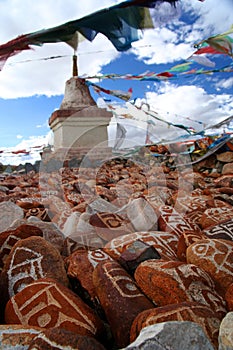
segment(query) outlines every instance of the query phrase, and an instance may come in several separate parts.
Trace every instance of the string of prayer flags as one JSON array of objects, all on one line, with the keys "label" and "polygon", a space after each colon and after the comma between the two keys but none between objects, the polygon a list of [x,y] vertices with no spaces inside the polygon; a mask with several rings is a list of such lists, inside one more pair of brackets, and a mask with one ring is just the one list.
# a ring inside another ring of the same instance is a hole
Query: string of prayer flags
[{"label": "string of prayer flags", "polygon": [[111,90],[103,88],[97,85],[90,82],[86,81],[86,83],[88,86],[92,86],[95,92],[98,93],[103,92],[110,95],[114,96],[121,99],[125,101],[127,101],[131,98],[133,90],[131,89],[133,88],[129,88],[127,92],[126,92],[119,90]]},{"label": "string of prayer flags", "polygon": [[[86,80],[87,84],[94,85],[88,80],[95,79],[100,79],[98,80],[109,79],[113,80],[116,79],[134,80],[145,81],[158,81],[177,78],[182,76],[206,74],[207,75],[220,72],[225,73],[233,72],[233,65],[232,63],[226,66],[221,68],[209,69],[202,69],[204,68],[196,69],[198,68],[189,69],[192,62],[187,62],[187,63],[175,66],[165,72],[158,73],[152,72],[147,72],[139,74],[124,74],[122,75],[113,73],[109,74],[98,75],[92,76],[88,76],[84,78],[80,76],[82,78]],[[189,59],[191,59],[191,55]]]},{"label": "string of prayer flags", "polygon": [[193,46],[198,49],[196,52],[194,52],[195,55],[199,55],[204,53],[215,54],[224,54],[228,55],[233,58],[233,38],[230,37],[230,34],[233,34],[233,24],[230,29],[224,33],[209,37],[209,38],[205,39],[198,43]]},{"label": "string of prayer flags", "polygon": [[30,152],[31,151],[27,151],[24,149],[22,150],[13,151],[10,153],[15,154],[29,154]]},{"label": "string of prayer flags", "polygon": [[131,44],[142,37],[142,30],[156,27],[165,23],[178,16],[179,12],[177,6],[180,0],[127,0],[111,7],[100,10],[84,17],[80,19],[74,20],[55,27],[21,35],[14,39],[4,44],[0,45],[0,69],[3,67],[7,59],[14,55],[18,54],[22,51],[31,49],[31,45],[41,46],[46,43],[50,43],[65,42],[71,46],[76,51],[80,35],[89,41],[93,41],[98,33],[100,33],[107,37],[118,51],[125,51],[131,48]]}]

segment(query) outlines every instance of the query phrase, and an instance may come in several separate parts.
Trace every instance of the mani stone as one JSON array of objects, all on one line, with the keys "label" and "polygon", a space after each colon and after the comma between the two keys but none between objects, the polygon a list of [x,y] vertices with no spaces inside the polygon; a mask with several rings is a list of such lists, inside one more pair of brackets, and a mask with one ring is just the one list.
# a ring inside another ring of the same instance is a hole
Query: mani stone
[{"label": "mani stone", "polygon": [[199,227],[200,227],[200,220],[202,216],[203,212],[203,210],[196,210],[185,214],[186,221],[187,219],[188,221],[193,223]]},{"label": "mani stone", "polygon": [[[88,204],[88,211],[92,212],[90,213],[101,212],[107,212],[105,211],[113,212],[113,213],[119,210],[119,208],[106,200],[100,197],[96,198],[98,199],[94,199],[89,203]],[[95,185],[95,182],[94,183]]]},{"label": "mani stone", "polygon": [[1,231],[0,238],[0,272],[3,267],[4,263],[6,259],[15,243],[22,239],[24,239],[33,236],[42,236],[43,232],[38,228],[34,226],[23,224],[25,225],[20,225],[18,228],[2,232]]},{"label": "mani stone", "polygon": [[63,244],[62,255],[66,256],[66,257],[70,255],[77,250],[82,249],[88,249],[92,250],[102,248],[104,244],[104,243],[101,239],[96,233],[97,232],[85,233],[81,232],[83,231],[77,231],[76,233],[66,238],[65,239]]},{"label": "mani stone", "polygon": [[50,216],[50,214],[47,208],[39,207],[35,208],[32,208],[25,211],[25,218],[27,219],[31,217],[35,217],[41,220],[42,221],[49,222],[51,221]]},{"label": "mani stone", "polygon": [[43,238],[50,243],[56,248],[57,248],[60,253],[61,251],[63,246],[64,238],[63,234],[55,224],[51,222],[44,222],[40,220],[36,221],[31,220],[33,221],[30,222],[29,220],[28,224],[31,225],[35,226],[42,230],[43,232]]},{"label": "mani stone", "polygon": [[225,302],[221,296],[215,291],[215,285],[212,279],[204,270],[193,264],[188,264],[177,261],[147,260],[139,265],[136,270],[134,276],[138,286],[144,293],[150,299],[159,306],[164,306],[170,304],[175,304],[183,302],[199,302],[209,307],[217,313],[222,318],[226,313]]},{"label": "mani stone", "polygon": [[214,348],[205,334],[201,326],[193,322],[188,322],[168,321],[149,326],[143,329],[137,339],[126,348],[122,350],[186,350],[214,350]]},{"label": "mani stone", "polygon": [[28,349],[29,350],[56,350],[60,349],[75,350],[105,350],[102,344],[95,339],[91,337],[86,336],[82,336],[76,333],[57,327],[58,328],[53,328],[42,331],[32,340]]},{"label": "mani stone", "polygon": [[115,261],[111,261],[109,262],[103,262],[98,264],[93,273],[93,281],[99,301],[105,313],[107,319],[112,331],[112,333],[118,347],[123,347],[128,345],[130,341],[130,327],[135,317],[144,310],[152,308],[156,306],[146,298],[139,289],[130,275]]},{"label": "mani stone", "polygon": [[227,303],[227,307],[228,311],[233,311],[233,283],[231,284],[230,284],[226,291],[225,298],[225,299]]},{"label": "mani stone", "polygon": [[4,301],[6,301],[23,289],[29,284],[36,280],[46,277],[50,277],[67,286],[68,285],[68,281],[63,260],[57,249],[52,246],[49,242],[45,241],[42,237],[37,236],[33,236],[28,238],[19,240],[13,247],[7,259],[6,259],[4,267],[2,271],[0,283],[0,288]]},{"label": "mani stone", "polygon": [[177,256],[180,261],[186,262],[186,253],[187,247],[191,245],[193,243],[202,239],[206,238],[206,237],[203,232],[195,232],[189,231],[191,232],[184,232],[179,238],[177,248]]},{"label": "mani stone", "polygon": [[229,312],[223,319],[220,325],[219,334],[219,346],[218,350],[232,350],[233,348],[233,312]]},{"label": "mani stone", "polygon": [[192,212],[201,210],[202,211],[206,209],[207,207],[207,200],[211,198],[208,196],[201,195],[195,196],[190,195],[190,193],[189,193],[185,196],[180,198],[178,197],[175,202],[175,207],[176,211],[182,214],[187,214]]},{"label": "mani stone", "polygon": [[205,210],[200,221],[200,224],[203,230],[208,228],[214,225],[220,224],[222,222],[232,219],[233,215],[233,207],[229,204],[225,203],[225,206],[223,207],[219,207],[209,208]]},{"label": "mani stone", "polygon": [[83,290],[83,293],[88,293],[88,297],[93,301],[95,300],[96,296],[95,288],[94,287],[92,275],[95,267],[102,261],[109,261],[113,259],[108,255],[101,249],[91,250],[79,249],[75,251],[65,259],[65,263],[67,271],[67,275],[74,284],[76,280],[80,286]]},{"label": "mani stone", "polygon": [[208,338],[215,347],[217,347],[218,341],[218,334],[221,320],[219,318],[217,314],[205,305],[199,303],[193,302],[183,302],[185,303],[174,304],[170,304],[165,306],[143,311],[134,320],[131,328],[130,337],[131,343],[137,338],[139,334],[142,329],[151,325],[163,322],[174,321],[187,321],[194,322],[200,325]]},{"label": "mani stone", "polygon": [[119,259],[120,264],[131,274],[133,274],[139,264],[143,261],[150,259],[160,259],[161,257],[154,247],[149,245],[141,240],[137,240],[128,245],[126,249],[124,250]]},{"label": "mani stone", "polygon": [[208,238],[217,239],[223,239],[233,241],[233,218],[229,220],[228,220],[217,225],[212,226],[202,231]]},{"label": "mani stone", "polygon": [[95,229],[97,233],[100,238],[106,241],[110,241],[110,240],[123,234],[126,234],[133,230],[128,220],[126,220],[119,215],[114,213],[104,212],[100,212],[98,213],[92,214],[90,217],[89,222]]},{"label": "mani stone", "polygon": [[6,324],[21,324],[25,326],[34,326],[44,328],[60,327],[73,332],[83,335],[98,337],[102,335],[104,330],[102,322],[92,309],[86,304],[74,293],[69,289],[55,280],[49,278],[45,278],[36,281],[28,285],[8,301],[5,310],[5,320]]},{"label": "mani stone", "polygon": [[178,239],[182,233],[189,231],[188,232],[192,231],[199,232],[200,230],[199,226],[195,223],[189,222],[183,218],[183,215],[177,212],[173,207],[166,205],[159,207],[159,211],[160,215],[158,220],[159,228],[162,231],[170,232],[177,236]]},{"label": "mani stone", "polygon": [[0,232],[6,231],[12,224],[15,220],[24,218],[24,212],[22,208],[10,201],[6,201],[8,202],[4,202],[0,203]]},{"label": "mani stone", "polygon": [[195,265],[201,268],[212,277],[213,281],[215,281],[217,290],[224,295],[227,289],[233,282],[233,242],[227,240],[221,239],[204,239],[194,243],[187,248],[187,262]]},{"label": "mani stone", "polygon": [[178,238],[173,234],[168,232],[158,231],[151,231],[149,232],[136,232],[125,235],[120,236],[114,239],[113,239],[104,246],[104,250],[115,260],[119,261],[121,256],[127,248],[131,246],[135,241],[141,241],[150,246],[156,249],[162,259],[167,260],[177,260],[176,249],[177,251]]},{"label": "mani stone", "polygon": [[154,186],[152,185],[148,190],[148,194],[145,195],[145,198],[156,211],[161,205],[164,205],[170,194],[169,192],[170,190],[166,187]]},{"label": "mani stone", "polygon": [[12,324],[14,325],[0,325],[0,349],[3,350],[23,350],[28,349],[28,347],[33,339],[38,335],[41,330],[41,328],[37,327],[29,327],[20,325],[16,325]]}]

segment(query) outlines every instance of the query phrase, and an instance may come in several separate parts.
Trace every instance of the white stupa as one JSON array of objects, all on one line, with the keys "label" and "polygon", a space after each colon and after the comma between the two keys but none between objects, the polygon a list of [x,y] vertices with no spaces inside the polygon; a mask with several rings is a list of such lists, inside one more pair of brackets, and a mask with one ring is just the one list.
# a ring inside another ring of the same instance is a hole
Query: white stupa
[{"label": "white stupa", "polygon": [[85,152],[96,147],[107,147],[108,135],[107,128],[112,117],[112,114],[105,109],[98,107],[91,95],[88,87],[83,79],[78,78],[77,61],[76,55],[73,59],[73,76],[66,83],[64,97],[59,109],[53,112],[49,120],[49,125],[54,134],[54,150],[55,152],[61,149],[78,149],[80,153]]}]

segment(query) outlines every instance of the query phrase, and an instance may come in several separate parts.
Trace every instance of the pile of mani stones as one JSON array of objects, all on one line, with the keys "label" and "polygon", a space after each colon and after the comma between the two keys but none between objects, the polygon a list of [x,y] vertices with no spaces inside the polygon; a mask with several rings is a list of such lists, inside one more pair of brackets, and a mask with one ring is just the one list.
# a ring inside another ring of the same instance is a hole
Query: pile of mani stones
[{"label": "pile of mani stones", "polygon": [[147,349],[169,350],[196,349],[233,350],[233,173],[230,169],[233,163],[232,152],[223,152],[191,168],[173,169],[163,163],[143,164],[125,159],[113,159],[97,168],[62,168],[43,176],[33,171],[26,174],[2,174],[0,178],[0,280],[1,306],[0,349]]}]

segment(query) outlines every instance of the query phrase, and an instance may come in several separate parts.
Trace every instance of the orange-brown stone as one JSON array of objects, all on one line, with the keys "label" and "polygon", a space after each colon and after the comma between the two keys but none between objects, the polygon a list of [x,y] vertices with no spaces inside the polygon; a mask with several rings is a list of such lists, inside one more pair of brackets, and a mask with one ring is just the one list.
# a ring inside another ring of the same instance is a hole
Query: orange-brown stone
[{"label": "orange-brown stone", "polygon": [[68,281],[63,260],[59,252],[55,247],[40,236],[33,236],[28,238],[22,239],[15,244],[6,260],[1,274],[0,287],[3,303],[25,288],[29,284],[36,280],[46,277],[50,277],[67,286],[68,285]]},{"label": "orange-brown stone", "polygon": [[53,328],[44,330],[39,333],[31,342],[28,350],[55,350],[59,349],[80,350],[105,350],[104,346],[95,339],[91,337],[85,336],[80,335],[62,328]]},{"label": "orange-brown stone", "polygon": [[96,291],[102,307],[103,308],[107,319],[110,325],[115,340],[118,347],[124,347],[128,345],[130,340],[130,331],[131,325],[135,317],[141,312],[146,309],[152,309],[155,305],[147,299],[145,295],[141,292],[132,278],[117,262],[111,261],[109,262],[105,262],[98,264],[93,273],[93,280]]},{"label": "orange-brown stone", "polygon": [[214,283],[210,276],[202,269],[193,264],[188,264],[177,261],[147,260],[139,265],[136,270],[134,276],[138,286],[151,300],[159,306],[164,306],[170,304],[177,304],[183,302],[199,302],[209,307],[222,317],[225,315],[226,311],[225,302],[221,296],[216,292]]},{"label": "orange-brown stone", "polygon": [[101,249],[91,250],[77,249],[79,250],[74,251],[70,256],[66,258],[65,262],[67,270],[67,275],[73,282],[74,285],[76,280],[83,290],[83,293],[88,293],[89,298],[93,301],[95,300],[96,296],[95,288],[94,288],[92,275],[95,268],[99,263],[103,261],[112,260],[112,258],[108,255]]},{"label": "orange-brown stone", "polygon": [[131,328],[130,337],[131,342],[135,340],[143,328],[153,324],[170,321],[189,321],[197,323],[201,326],[215,348],[216,350],[218,347],[218,335],[220,323],[221,321],[216,313],[210,308],[205,305],[199,303],[193,302],[185,302],[177,304],[172,304],[144,311],[137,316],[134,321]]},{"label": "orange-brown stone", "polygon": [[9,300],[6,306],[5,313],[5,322],[8,324],[21,324],[25,326],[35,326],[48,329],[46,328],[60,327],[77,333],[81,335],[93,336],[98,337],[103,334],[103,325],[101,321],[96,315],[94,311],[87,305],[75,294],[71,290],[54,280],[49,278],[45,278],[36,281],[28,285]]},{"label": "orange-brown stone", "polygon": [[201,268],[215,281],[218,290],[223,296],[225,293],[230,284],[233,283],[233,242],[227,240],[219,239],[204,239],[194,243],[187,248],[187,262],[195,265]]},{"label": "orange-brown stone", "polygon": [[115,260],[119,261],[121,256],[127,248],[135,242],[140,240],[150,246],[154,247],[160,255],[162,259],[167,260],[176,260],[177,258],[176,252],[178,240],[177,236],[173,234],[168,232],[158,231],[152,231],[148,232],[136,232],[129,234],[120,236],[114,239],[107,243],[103,249]]},{"label": "orange-brown stone", "polygon": [[43,236],[43,232],[40,228],[36,227],[36,226],[23,224],[18,227],[18,228],[10,230],[3,232],[1,232],[0,237],[0,270],[1,270],[3,266],[6,259],[15,243],[17,243],[19,240],[27,238],[33,236]]},{"label": "orange-brown stone", "polygon": [[227,307],[228,311],[233,311],[233,283],[229,285],[226,291],[225,298],[225,299],[227,303]]}]

